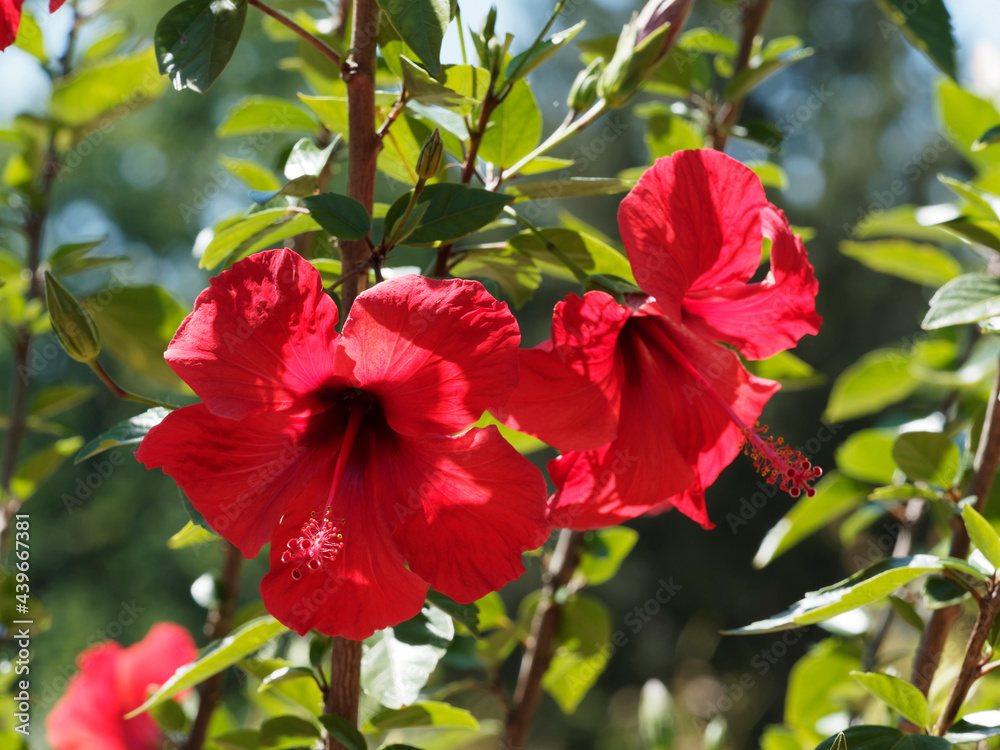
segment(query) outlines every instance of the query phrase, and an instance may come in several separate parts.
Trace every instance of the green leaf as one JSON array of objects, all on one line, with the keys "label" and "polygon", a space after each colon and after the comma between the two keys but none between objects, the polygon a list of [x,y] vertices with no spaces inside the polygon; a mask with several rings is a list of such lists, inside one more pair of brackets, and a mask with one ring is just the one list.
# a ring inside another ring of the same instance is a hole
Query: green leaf
[{"label": "green leaf", "polygon": [[208,529],[189,520],[183,528],[170,537],[167,541],[167,547],[174,550],[197,546],[218,540],[219,536]]},{"label": "green leaf", "polygon": [[615,194],[629,191],[634,185],[635,181],[616,178],[602,178],[572,177],[567,179],[524,181],[506,186],[507,192],[523,200],[545,200]]},{"label": "green leaf", "polygon": [[972,505],[967,503],[962,510],[962,517],[970,538],[994,568],[1000,568],[1000,536],[990,522],[985,519]]},{"label": "green leaf", "polygon": [[[315,680],[317,676],[313,668],[301,666],[284,666],[274,671],[262,679],[257,691],[259,693],[264,692],[273,686],[292,680],[304,679]],[[314,643],[311,641],[310,646]]]},{"label": "green leaf", "polygon": [[187,315],[187,311],[170,293],[156,285],[110,288],[88,298],[85,302],[101,333],[103,347],[134,372],[175,390],[186,391],[186,387],[164,361],[163,355],[179,325]]},{"label": "green leaf", "polygon": [[296,747],[312,744],[302,740],[320,739],[321,731],[312,722],[297,716],[287,715],[270,718],[263,722],[260,729],[260,745],[268,747],[285,747],[286,743]]},{"label": "green leaf", "polygon": [[595,234],[572,229],[554,228],[541,229],[542,238],[530,231],[523,232],[508,240],[510,247],[535,259],[543,272],[569,280],[575,280],[575,276],[548,248],[546,241],[554,245],[577,266],[587,274],[600,274],[620,277],[630,281],[634,281],[630,264],[625,256]]},{"label": "green leaf", "polygon": [[607,648],[612,635],[610,614],[604,604],[595,598],[578,594],[569,599],[563,607],[557,633],[557,646],[549,667],[542,679],[542,686],[555,700],[564,713],[571,714],[605,669],[610,652]]},{"label": "green leaf", "polygon": [[754,171],[764,187],[771,187],[784,190],[788,188],[789,184],[786,172],[782,167],[772,162],[762,161],[756,161],[754,162],[746,162],[745,165]]},{"label": "green leaf", "polygon": [[[957,79],[955,55],[955,47],[950,16],[943,0],[921,0],[915,3],[905,3],[900,0],[876,0],[876,3],[893,25],[901,29],[912,44],[926,54],[937,67],[952,79]],[[887,36],[883,31],[883,40]]]},{"label": "green leaf", "polygon": [[64,412],[89,399],[95,392],[93,387],[79,384],[51,386],[38,393],[32,400],[29,412],[31,416],[40,419],[46,419]]},{"label": "green leaf", "polygon": [[921,576],[942,571],[949,568],[955,569],[960,562],[964,573],[969,566],[963,562],[925,554],[882,560],[840,582],[807,594],[787,610],[744,627],[724,632],[732,634],[748,634],[770,632],[789,629],[799,625],[814,624],[884,598],[901,586]]},{"label": "green leaf", "polygon": [[[459,183],[438,183],[425,186],[417,200],[417,205],[428,204],[423,218],[407,240],[407,244],[416,245],[454,241],[474,232],[495,220],[506,206],[512,202],[513,198]],[[410,199],[410,193],[405,193],[394,202],[385,219],[386,226],[392,226],[402,215]]]},{"label": "green leaf", "polygon": [[157,74],[155,57],[151,48],[130,55],[118,56],[81,67],[69,76],[55,80],[50,103],[52,117],[61,124],[73,127],[84,126],[121,105],[125,105],[125,111],[129,112],[151,101],[163,92],[166,82]]},{"label": "green leaf", "polygon": [[651,102],[636,106],[634,114],[647,120],[644,138],[651,160],[670,155],[679,150],[703,148],[705,139],[689,121],[671,111],[668,106],[659,102]]},{"label": "green leaf", "polygon": [[918,633],[922,633],[925,629],[925,623],[912,604],[905,600],[894,595],[890,595],[888,599],[895,613],[901,620],[915,629]]},{"label": "green leaf", "polygon": [[1000,112],[993,103],[967,91],[950,79],[942,78],[938,86],[938,106],[940,118],[944,126],[942,130],[966,159],[980,169],[992,164],[1000,163],[1000,154],[994,149],[974,150],[973,145],[986,130],[1000,122]]},{"label": "green leaf", "polygon": [[263,616],[250,621],[225,638],[210,645],[207,650],[194,661],[177,669],[172,677],[158,689],[141,705],[129,713],[125,718],[131,718],[193,686],[235,664],[256,651],[269,641],[288,631],[287,627],[270,616]]},{"label": "green leaf", "polygon": [[215,131],[218,137],[240,137],[258,134],[262,132],[275,133],[311,133],[317,130],[317,123],[311,115],[287,100],[276,97],[253,95],[244,98],[231,107],[222,122]]},{"label": "green leaf", "polygon": [[917,243],[905,240],[884,240],[871,242],[842,241],[839,246],[840,252],[860,262],[875,271],[895,276],[912,282],[929,286],[938,287],[961,274],[961,265],[947,252],[933,245]]},{"label": "green leaf", "polygon": [[233,54],[243,29],[247,10],[246,0],[185,0],[167,12],[157,24],[154,39],[160,72],[170,77],[176,90],[187,88],[200,93],[206,92],[225,68]]},{"label": "green leaf", "polygon": [[489,412],[484,412],[483,416],[472,426],[477,427],[486,427],[491,425],[496,426],[502,436],[522,455],[528,455],[547,448],[547,444],[535,437],[518,431],[504,425]]},{"label": "green leaf", "polygon": [[892,481],[895,468],[893,449],[896,438],[896,431],[888,429],[865,429],[852,434],[836,450],[836,462],[840,471],[851,478],[876,484],[887,484]]},{"label": "green leaf", "polygon": [[421,63],[434,75],[439,75],[441,71],[440,58],[441,46],[445,31],[450,22],[451,12],[449,0],[377,0],[387,18],[404,43],[419,57]]},{"label": "green leaf", "polygon": [[989,146],[1000,142],[1000,123],[989,128],[971,144],[971,151],[981,151]]},{"label": "green leaf", "polygon": [[420,615],[413,621],[379,631],[365,641],[365,650],[361,666],[361,683],[364,690],[382,705],[391,708],[400,708],[414,702],[454,636],[454,625],[449,614],[432,607],[425,607]]},{"label": "green leaf", "polygon": [[265,205],[278,196],[302,197],[311,195],[315,192],[318,182],[317,177],[313,175],[302,175],[292,180],[275,190],[262,191],[251,190],[247,193],[251,200],[260,205]]},{"label": "green leaf", "polygon": [[638,532],[627,527],[619,526],[587,532],[585,543],[577,571],[585,577],[589,585],[597,585],[605,582],[614,577],[623,562],[638,541]]},{"label": "green leaf", "polygon": [[22,11],[19,25],[17,29],[15,46],[30,54],[44,64],[47,60],[41,28],[32,14],[26,11]]},{"label": "green leaf", "polygon": [[750,90],[774,73],[794,63],[810,57],[813,53],[813,49],[806,47],[787,52],[783,57],[763,60],[755,67],[745,69],[731,79],[726,86],[725,93],[726,101],[738,101],[744,98]]},{"label": "green leaf", "polygon": [[516,251],[508,250],[498,251],[494,249],[480,250],[473,250],[466,251],[461,261],[454,265],[451,270],[452,275],[463,278],[486,279],[495,281],[509,298],[516,308],[520,308],[532,297],[533,293],[541,284],[541,271],[530,257]]},{"label": "green leaf", "polygon": [[746,362],[749,370],[756,376],[777,381],[782,385],[783,390],[805,390],[825,383],[825,377],[810,365],[786,350],[763,360]]},{"label": "green leaf", "polygon": [[259,234],[283,222],[289,222],[297,215],[285,208],[273,208],[259,211],[222,222],[214,227],[214,236],[205,249],[199,261],[199,268],[213,268],[225,262],[236,250]]},{"label": "green leaf", "polygon": [[843,732],[839,732],[834,740],[831,750],[848,750],[846,738]]},{"label": "green leaf", "polygon": [[161,407],[155,407],[117,424],[86,443],[74,459],[74,463],[78,464],[87,459],[100,453],[116,447],[128,445],[138,445],[149,431],[163,420],[171,411]]},{"label": "green leaf", "polygon": [[572,26],[555,34],[512,58],[506,67],[505,75],[508,80],[514,81],[524,77],[543,63],[581,31],[587,22],[582,21]]},{"label": "green leaf", "polygon": [[910,356],[901,349],[878,349],[865,355],[854,364],[845,369],[834,383],[824,417],[829,422],[840,422],[877,412],[885,407],[903,400],[913,393],[921,383],[909,373]]},{"label": "green leaf", "polygon": [[867,493],[866,486],[831,471],[815,485],[816,493],[813,497],[803,496],[767,533],[761,543],[752,563],[755,568],[762,568],[818,530],[863,502]]},{"label": "green leaf", "polygon": [[960,452],[957,446],[946,436],[940,433],[928,432],[907,432],[898,437],[892,449],[892,457],[897,466],[904,471],[911,480],[924,481],[945,489],[951,487],[955,481],[960,462]]},{"label": "green leaf", "polygon": [[979,742],[990,737],[1000,735],[1000,710],[988,710],[967,714],[953,724],[945,736],[945,739],[957,744]]},{"label": "green leaf", "polygon": [[972,184],[955,179],[943,174],[938,174],[937,179],[947,186],[960,197],[964,199],[972,211],[977,217],[986,219],[994,222],[1000,219],[993,204],[997,197],[988,192],[981,189]]},{"label": "green leaf", "polygon": [[432,701],[421,701],[399,709],[382,709],[369,719],[362,727],[362,731],[366,733],[386,732],[395,729],[415,727],[446,726],[479,729],[479,723],[469,711],[442,702]]},{"label": "green leaf", "polygon": [[480,144],[479,157],[500,167],[510,167],[527,155],[538,145],[542,132],[542,116],[529,85],[524,79],[517,81],[504,101],[495,109],[490,118]]},{"label": "green leaf", "polygon": [[123,262],[129,259],[125,256],[89,256],[90,251],[105,243],[106,237],[100,239],[84,242],[62,244],[51,253],[46,261],[52,274],[58,278],[98,268]]},{"label": "green leaf", "polygon": [[277,190],[281,188],[281,183],[276,175],[269,169],[251,160],[242,160],[220,155],[216,161],[228,172],[239,179],[252,190],[267,191]]},{"label": "green leaf", "polygon": [[815,750],[833,750],[838,737],[845,737],[848,750],[949,750],[952,746],[948,739],[930,735],[905,733],[893,727],[868,725],[850,726],[839,734],[823,741]]},{"label": "green leaf", "polygon": [[428,74],[405,56],[400,55],[400,63],[404,87],[409,97],[424,104],[470,111],[475,102],[462,96],[453,90],[432,79]]},{"label": "green leaf", "polygon": [[29,499],[44,482],[48,480],[63,463],[65,459],[77,451],[83,443],[83,438],[74,436],[56,441],[48,446],[37,451],[27,458],[18,468],[10,483],[10,487],[12,494],[22,501]]},{"label": "green leaf", "polygon": [[931,330],[949,326],[976,322],[1000,314],[1000,279],[980,273],[972,273],[960,276],[948,282],[937,291],[930,300],[929,309],[921,325],[924,329]]},{"label": "green leaf", "polygon": [[887,704],[919,727],[927,727],[930,723],[931,718],[926,698],[915,686],[901,679],[887,674],[854,671],[850,674],[870,693]]},{"label": "green leaf", "polygon": [[330,192],[304,198],[303,202],[316,222],[331,235],[341,239],[352,240],[361,239],[369,233],[371,228],[371,218],[363,204],[355,199]]},{"label": "green leaf", "polygon": [[848,233],[855,239],[868,239],[876,237],[905,237],[916,241],[953,243],[953,235],[942,227],[932,224],[924,224],[917,218],[920,210],[910,204],[881,211],[874,211],[865,215],[854,227],[848,227]]},{"label": "green leaf", "polygon": [[334,714],[325,714],[320,716],[319,720],[329,733],[348,750],[367,750],[367,744],[361,733],[353,723],[344,717]]}]

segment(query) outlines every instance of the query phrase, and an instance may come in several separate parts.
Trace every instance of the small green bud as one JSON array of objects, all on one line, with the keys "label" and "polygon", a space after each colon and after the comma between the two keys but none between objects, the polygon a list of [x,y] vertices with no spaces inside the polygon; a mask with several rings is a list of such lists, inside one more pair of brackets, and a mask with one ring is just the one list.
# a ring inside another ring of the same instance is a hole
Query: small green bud
[{"label": "small green bud", "polygon": [[485,18],[481,31],[482,38],[487,42],[495,36],[495,26],[497,15],[497,7],[492,4]]},{"label": "small green bud", "polygon": [[594,60],[583,70],[579,72],[573,83],[568,96],[567,103],[572,111],[581,112],[589,108],[597,98],[597,87],[604,65],[604,59],[599,57]]},{"label": "small green bud", "polygon": [[442,165],[444,153],[443,142],[438,128],[436,128],[423,144],[417,161],[416,170],[419,180],[424,181],[434,178],[438,173]]},{"label": "small green bud", "polygon": [[49,271],[44,272],[46,304],[54,333],[65,352],[72,358],[78,361],[88,363],[95,361],[100,350],[100,337],[98,329],[91,315],[75,297],[55,279]]}]

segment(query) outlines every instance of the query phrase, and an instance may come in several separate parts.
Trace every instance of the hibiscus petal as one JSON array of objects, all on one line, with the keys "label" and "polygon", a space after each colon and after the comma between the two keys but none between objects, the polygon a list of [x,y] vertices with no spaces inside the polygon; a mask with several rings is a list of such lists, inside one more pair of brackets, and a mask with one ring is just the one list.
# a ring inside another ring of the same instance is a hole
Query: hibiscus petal
[{"label": "hibiscus petal", "polygon": [[63,5],[66,0],[50,0],[49,7],[50,13],[55,11]]},{"label": "hibiscus petal", "polygon": [[803,335],[817,333],[822,321],[815,308],[818,284],[801,240],[793,233],[782,212],[770,205],[763,213],[765,235],[772,239],[771,270],[766,279],[760,283],[732,285],[692,292],[683,301],[684,322],[695,332],[708,339],[729,343],[749,359],[764,359],[794,346]]},{"label": "hibiscus petal", "polygon": [[622,238],[636,278],[641,288],[655,297],[668,316],[679,321],[681,302],[688,290],[745,282],[750,279],[760,262],[762,246],[761,211],[768,203],[759,179],[751,170],[730,157],[713,150],[690,150],[657,160],[622,202],[619,209],[619,224]]},{"label": "hibiscus petal", "polygon": [[151,687],[158,687],[170,679],[178,667],[193,661],[197,658],[197,649],[189,631],[173,623],[158,623],[152,627],[144,639],[121,652],[118,658],[116,668],[117,691],[124,709],[129,712],[142,704],[149,695]]},{"label": "hibiscus petal", "polygon": [[21,7],[24,0],[0,0],[0,52],[15,42],[20,22],[21,12]]},{"label": "hibiscus petal", "polygon": [[[324,505],[309,500],[325,497],[331,482],[330,474],[320,475],[303,494],[303,498],[282,519],[275,532],[270,551],[270,570],[261,582],[260,590],[267,609],[279,620],[302,635],[314,628],[328,635],[364,640],[378,630],[409,619],[421,611],[429,585],[405,567],[403,558],[392,539],[390,526],[371,482],[364,481],[364,471],[347,471],[334,500],[331,517],[342,529],[343,546],[332,561],[327,561],[317,570],[311,570],[299,560],[281,561],[290,541],[302,535],[304,525],[314,518],[323,519]],[[299,570],[298,579],[292,574]]]},{"label": "hibiscus petal", "polygon": [[166,352],[165,359],[176,372],[198,394],[213,413],[235,420],[249,414],[292,408],[301,396],[317,389],[332,374],[333,352],[338,335],[334,329],[339,319],[335,303],[323,293],[321,277],[314,267],[289,249],[253,254],[211,280],[211,286],[198,297],[193,311],[180,326]]},{"label": "hibiscus petal", "polygon": [[[85,650],[78,658],[79,672],[70,679],[66,692],[49,713],[46,719],[46,741],[55,750],[82,750],[86,748],[101,748],[105,750],[134,750],[126,743],[124,709],[116,690],[115,664],[123,648],[116,643],[103,643]],[[132,720],[138,723],[140,732],[154,737],[159,733],[151,717],[144,714]]]},{"label": "hibiscus petal", "polygon": [[523,574],[522,552],[542,546],[551,530],[545,516],[546,485],[540,471],[506,442],[494,426],[483,429],[473,429],[455,438],[442,437],[398,440],[395,451],[382,456],[378,470],[372,473],[376,496],[382,498],[384,511],[395,526],[393,534],[411,569],[438,590],[460,602],[472,602]]},{"label": "hibiscus petal", "polygon": [[318,452],[305,450],[300,443],[304,430],[303,420],[280,413],[249,416],[242,420],[228,420],[212,414],[204,404],[196,404],[173,412],[147,434],[136,454],[138,460],[150,468],[162,467],[179,485],[210,526],[238,547],[246,558],[253,557],[267,541],[287,505],[298,496],[320,468],[330,461]]},{"label": "hibiscus petal", "polygon": [[520,337],[516,321],[506,306],[489,295],[480,283],[466,280],[435,280],[417,276],[407,276],[379,284],[359,295],[345,323],[342,344],[337,353],[337,370],[345,374],[352,369],[355,385],[377,395],[393,430],[406,435],[457,433],[477,420],[487,408],[503,406],[518,384],[517,349]]},{"label": "hibiscus petal", "polygon": [[619,304],[607,293],[593,291],[581,298],[571,294],[556,305],[552,325],[552,339],[537,347],[520,351],[520,384],[507,405],[498,413],[510,427],[535,436],[562,451],[595,449],[615,438],[618,431],[619,406],[624,374],[622,362],[616,351],[618,335],[631,314],[630,308]]}]

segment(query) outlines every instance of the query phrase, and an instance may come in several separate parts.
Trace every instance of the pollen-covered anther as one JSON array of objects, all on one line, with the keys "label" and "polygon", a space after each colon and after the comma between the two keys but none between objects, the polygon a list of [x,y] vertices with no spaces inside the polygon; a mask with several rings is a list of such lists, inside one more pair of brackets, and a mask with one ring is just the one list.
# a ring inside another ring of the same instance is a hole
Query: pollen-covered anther
[{"label": "pollen-covered anther", "polygon": [[816,491],[810,484],[822,475],[822,469],[814,466],[798,451],[785,444],[784,439],[768,435],[768,427],[757,422],[753,427],[744,429],[745,441],[743,445],[743,453],[750,456],[756,470],[770,484],[776,484],[795,499],[803,494],[809,497],[814,496]]},{"label": "pollen-covered anther", "polygon": [[327,508],[322,517],[318,521],[314,514],[302,527],[298,536],[289,540],[281,557],[282,563],[301,562],[291,572],[292,579],[298,580],[302,578],[303,566],[308,573],[320,570],[325,564],[332,563],[337,557],[344,544],[343,533],[344,519],[335,520],[329,518],[330,508]]}]

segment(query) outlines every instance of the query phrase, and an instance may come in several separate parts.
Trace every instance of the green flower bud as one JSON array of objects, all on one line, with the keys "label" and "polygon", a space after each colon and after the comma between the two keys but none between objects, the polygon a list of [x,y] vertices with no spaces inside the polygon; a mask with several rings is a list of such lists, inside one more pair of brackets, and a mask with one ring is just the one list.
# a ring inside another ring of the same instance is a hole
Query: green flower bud
[{"label": "green flower bud", "polygon": [[88,363],[95,361],[100,350],[100,337],[98,329],[91,315],[73,295],[53,277],[49,271],[44,272],[46,302],[53,330],[61,346],[70,357],[78,361]]},{"label": "green flower bud", "polygon": [[598,57],[589,64],[586,69],[580,71],[573,83],[568,96],[567,103],[572,111],[581,112],[589,108],[596,101],[598,84],[604,65],[604,58]]},{"label": "green flower bud", "polygon": [[483,39],[487,42],[495,36],[495,26],[497,15],[497,8],[494,4],[490,8],[486,16],[480,33]]},{"label": "green flower bud", "polygon": [[438,173],[442,165],[444,153],[443,142],[438,128],[435,129],[422,146],[416,165],[416,170],[419,180],[424,181],[434,178]]}]

